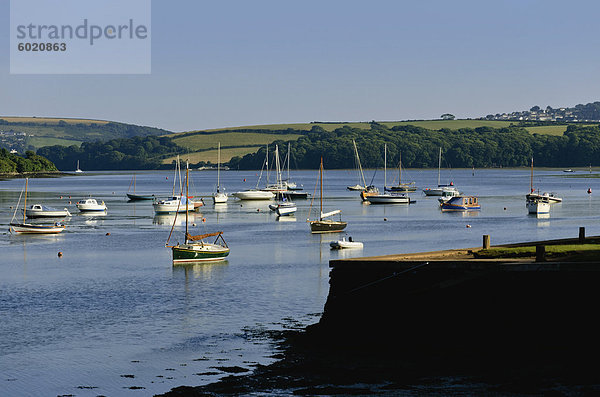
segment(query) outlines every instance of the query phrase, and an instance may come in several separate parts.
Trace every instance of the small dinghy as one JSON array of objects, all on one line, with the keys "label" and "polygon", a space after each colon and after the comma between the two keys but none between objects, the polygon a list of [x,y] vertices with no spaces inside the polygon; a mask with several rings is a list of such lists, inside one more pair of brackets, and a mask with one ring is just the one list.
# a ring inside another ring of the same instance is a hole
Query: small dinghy
[{"label": "small dinghy", "polygon": [[363,248],[363,244],[364,243],[360,242],[353,241],[352,237],[349,237],[347,241],[345,237],[341,239],[343,240],[334,241],[330,242],[331,249],[345,249],[350,248],[361,249]]}]

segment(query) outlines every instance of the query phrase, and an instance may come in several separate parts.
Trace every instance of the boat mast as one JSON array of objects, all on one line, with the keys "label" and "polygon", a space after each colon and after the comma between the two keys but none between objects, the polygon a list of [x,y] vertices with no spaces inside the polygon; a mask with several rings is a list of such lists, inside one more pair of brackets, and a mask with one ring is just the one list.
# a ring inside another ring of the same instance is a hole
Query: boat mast
[{"label": "boat mast", "polygon": [[323,159],[321,156],[320,169],[320,175],[319,179],[320,185],[320,212],[319,219],[322,220],[322,216],[323,212],[322,213],[323,195],[323,182],[322,178],[323,172]]},{"label": "boat mast", "polygon": [[388,144],[384,143],[384,193],[387,183],[387,145]]},{"label": "boat mast", "polygon": [[282,183],[281,173],[280,166],[280,162],[278,150],[278,145],[276,145],[275,150],[275,155],[274,153],[275,158],[276,174],[276,185],[278,189],[281,187]]},{"label": "boat mast", "polygon": [[220,187],[220,142],[218,142],[218,152],[217,173],[217,193],[219,193]]},{"label": "boat mast", "polygon": [[188,241],[188,214],[189,194],[189,163],[190,162],[186,161],[186,201],[185,205],[186,205],[185,226],[185,236],[184,240],[187,245]]},{"label": "boat mast", "polygon": [[532,193],[534,191],[533,186],[533,156],[531,159],[531,168],[530,185],[530,193]]},{"label": "boat mast", "polygon": [[288,142],[287,160],[287,180],[289,184],[290,178],[290,157],[291,143]]},{"label": "boat mast", "polygon": [[28,178],[25,178],[26,183],[25,184],[25,195],[24,204],[23,219],[23,223],[25,223],[26,219],[26,208],[27,198],[28,182]]},{"label": "boat mast", "polygon": [[399,178],[398,185],[401,185],[401,152],[399,152]]},{"label": "boat mast", "polygon": [[360,173],[361,179],[362,177],[363,187],[367,188],[366,187],[366,182],[364,176],[364,175],[360,161],[360,159],[358,153],[356,144],[354,139],[353,138],[353,142],[355,153],[355,155],[357,163]]},{"label": "boat mast", "polygon": [[439,151],[438,169],[438,182],[437,180],[438,188],[440,185],[440,178],[441,160],[441,154],[442,150],[440,146]]}]

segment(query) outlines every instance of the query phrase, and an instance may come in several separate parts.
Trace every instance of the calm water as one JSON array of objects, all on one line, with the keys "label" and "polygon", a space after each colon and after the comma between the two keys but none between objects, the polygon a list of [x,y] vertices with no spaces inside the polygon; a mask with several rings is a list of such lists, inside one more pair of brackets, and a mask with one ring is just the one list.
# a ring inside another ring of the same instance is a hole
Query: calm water
[{"label": "calm water", "polygon": [[[311,200],[298,201],[297,217],[280,221],[268,209],[268,202],[240,202],[231,197],[228,204],[216,208],[208,198],[200,213],[191,216],[197,233],[222,230],[232,252],[225,263],[172,267],[170,250],[164,247],[175,217],[154,215],[151,202],[127,202],[125,195],[131,181],[132,173],[89,173],[70,177],[30,180],[29,203],[42,203],[59,208],[68,207],[73,214],[62,234],[55,236],[22,236],[6,233],[24,179],[0,181],[0,394],[8,396],[73,394],[79,396],[146,395],[163,392],[180,385],[199,385],[215,381],[228,374],[214,367],[240,366],[251,370],[256,363],[267,364],[273,361],[273,349],[259,331],[316,323],[328,294],[328,262],[331,258],[377,255],[480,246],[483,234],[491,235],[492,244],[577,236],[579,226],[585,226],[588,235],[600,235],[600,197],[585,193],[589,187],[600,194],[599,179],[569,178],[574,175],[590,175],[586,170],[567,175],[560,170],[537,170],[534,182],[542,191],[557,192],[565,201],[552,207],[549,219],[527,216],[524,197],[529,187],[529,170],[491,170],[443,170],[443,179],[451,178],[462,193],[479,195],[483,210],[474,214],[440,213],[436,200],[415,192],[416,205],[362,205],[357,193],[344,188],[357,182],[354,170],[326,171],[324,211],[343,209],[343,219],[349,222],[347,234],[366,245],[362,251],[329,251],[329,243],[340,235],[311,235],[306,221]],[[172,172],[137,172],[137,193],[171,194]],[[230,192],[252,187],[258,178],[256,172],[221,172],[223,186]],[[80,215],[74,205],[75,201],[90,194],[105,201],[109,209],[105,216]],[[196,194],[209,195],[215,187],[216,171],[194,171],[192,189]],[[421,189],[437,182],[437,170],[407,170],[402,177],[415,179]],[[292,179],[313,194],[317,175],[315,171],[293,172]],[[183,217],[178,217],[174,233],[176,241],[182,239]],[[381,185],[383,173],[378,171],[374,183]]]}]

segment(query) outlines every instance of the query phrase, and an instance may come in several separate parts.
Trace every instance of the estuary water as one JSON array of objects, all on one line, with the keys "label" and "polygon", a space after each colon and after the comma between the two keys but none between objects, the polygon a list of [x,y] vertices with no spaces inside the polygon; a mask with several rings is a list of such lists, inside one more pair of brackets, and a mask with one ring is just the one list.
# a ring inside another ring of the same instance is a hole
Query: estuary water
[{"label": "estuary water", "polygon": [[[328,294],[328,261],[335,258],[379,255],[481,246],[482,235],[489,234],[493,244],[578,236],[578,227],[584,226],[588,235],[600,235],[600,182],[589,171],[535,170],[534,187],[562,196],[563,203],[553,205],[549,217],[540,218],[526,214],[524,195],[529,191],[530,173],[528,169],[442,170],[443,182],[451,180],[462,193],[478,196],[483,209],[477,213],[441,213],[436,197],[424,197],[420,189],[437,184],[437,170],[404,170],[403,180],[415,180],[419,190],[411,195],[417,202],[410,205],[364,205],[356,193],[345,189],[357,182],[355,170],[325,171],[323,212],[340,209],[348,226],[345,234],[311,235],[307,221],[311,199],[299,201],[296,217],[279,219],[268,208],[269,202],[241,202],[231,196],[227,205],[214,206],[208,197],[198,213],[190,214],[190,226],[194,234],[222,231],[232,251],[226,262],[172,266],[170,250],[164,246],[174,223],[173,241],[182,241],[185,216],[155,215],[150,201],[128,202],[125,195],[132,180],[133,172],[91,172],[58,178],[30,179],[28,202],[68,208],[73,216],[65,220],[66,230],[57,236],[10,235],[7,227],[24,184],[24,179],[0,180],[0,394],[4,396],[113,396],[148,395],[165,392],[179,385],[203,385],[235,372],[251,371],[255,365],[272,363],[276,352],[262,331],[304,326],[318,321]],[[136,192],[166,196],[172,193],[173,172],[136,172]],[[221,185],[230,193],[255,186],[258,176],[256,171],[221,171]],[[216,187],[216,171],[191,171],[191,192],[209,197]],[[74,202],[89,195],[108,204],[107,214],[85,215],[77,211]],[[291,179],[313,195],[318,175],[316,171],[292,171]],[[346,235],[365,244],[362,250],[330,251],[329,242]],[[365,171],[378,187],[383,185],[383,172]],[[313,202],[313,217],[320,201]]]}]

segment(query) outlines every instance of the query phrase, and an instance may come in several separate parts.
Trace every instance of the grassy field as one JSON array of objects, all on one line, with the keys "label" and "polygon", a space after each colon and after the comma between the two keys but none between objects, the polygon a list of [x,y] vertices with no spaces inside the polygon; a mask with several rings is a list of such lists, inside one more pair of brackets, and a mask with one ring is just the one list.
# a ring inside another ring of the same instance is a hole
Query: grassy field
[{"label": "grassy field", "polygon": [[[444,128],[452,129],[469,128],[475,128],[485,126],[497,128],[508,126],[515,122],[503,121],[475,120],[427,120],[423,121],[379,121],[379,123],[391,127],[399,125],[413,125],[429,129],[438,130]],[[370,122],[333,122],[331,123],[301,123],[279,124],[245,126],[225,128],[213,129],[206,131],[218,131],[242,129],[261,129],[270,130],[287,129],[289,128],[308,131],[314,126],[319,126],[328,131],[332,131],[338,128],[345,126],[355,128],[370,129]]]},{"label": "grassy field", "polygon": [[[216,150],[210,150],[185,154],[179,157],[184,161],[189,160],[190,163],[195,164],[201,161],[210,162],[216,165],[218,158],[218,151]],[[254,147],[232,148],[221,149],[221,162],[228,162],[233,157],[246,155],[244,154],[254,153],[262,146],[252,146]],[[174,156],[163,160],[163,164],[170,164],[177,158]]]},{"label": "grassy field", "polygon": [[69,146],[73,145],[80,146],[82,142],[81,141],[66,139],[46,137],[27,137],[27,143],[37,148],[45,146],[61,145],[62,146]]},{"label": "grassy field", "polygon": [[[567,245],[548,245],[545,247],[546,257],[556,259],[570,257],[576,258],[582,260],[590,258],[597,258],[600,248],[600,244],[571,244]],[[536,257],[536,246],[523,246],[521,247],[501,247],[482,250],[474,252],[475,258],[486,259],[524,258]]]},{"label": "grassy field", "polygon": [[36,117],[18,117],[4,116],[0,116],[0,118],[8,122],[12,122],[21,123],[29,122],[53,124],[57,124],[61,121],[72,124],[90,124],[94,123],[99,124],[105,124],[110,121],[98,120],[87,119],[69,118],[58,118]]},{"label": "grassy field", "polygon": [[273,134],[226,132],[221,134],[197,134],[185,136],[180,138],[176,138],[177,135],[170,135],[175,138],[172,140],[180,146],[196,151],[200,150],[213,149],[217,148],[218,142],[221,142],[221,146],[234,146],[257,145],[257,146],[269,144],[276,140],[297,140],[302,135],[296,134]]}]

